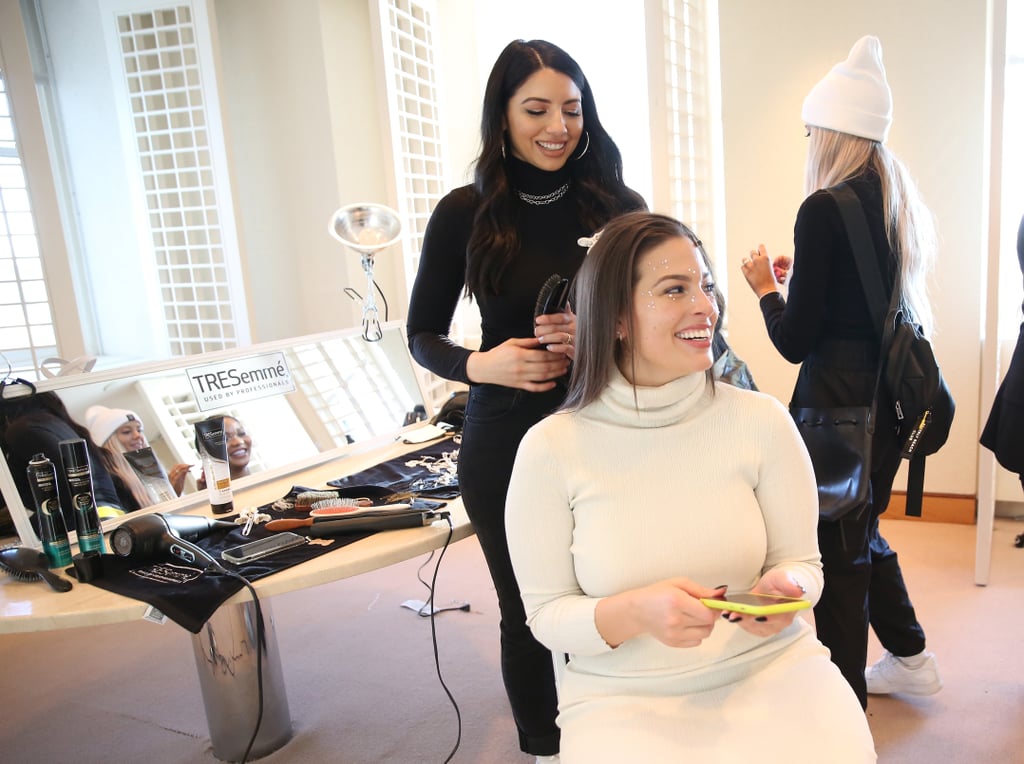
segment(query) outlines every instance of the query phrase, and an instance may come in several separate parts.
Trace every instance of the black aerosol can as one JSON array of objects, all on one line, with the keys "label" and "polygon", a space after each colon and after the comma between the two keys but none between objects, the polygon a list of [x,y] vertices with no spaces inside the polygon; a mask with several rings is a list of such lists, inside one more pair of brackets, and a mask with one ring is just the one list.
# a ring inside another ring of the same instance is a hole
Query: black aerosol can
[{"label": "black aerosol can", "polygon": [[61,441],[59,445],[64,472],[71,497],[72,507],[76,521],[79,551],[83,553],[96,552],[101,554],[105,551],[98,513],[95,501],[90,463],[86,441],[80,438]]},{"label": "black aerosol can", "polygon": [[40,539],[51,568],[67,566],[73,563],[63,514],[60,502],[55,468],[51,460],[42,452],[32,457],[27,466],[27,477],[35,505]]}]

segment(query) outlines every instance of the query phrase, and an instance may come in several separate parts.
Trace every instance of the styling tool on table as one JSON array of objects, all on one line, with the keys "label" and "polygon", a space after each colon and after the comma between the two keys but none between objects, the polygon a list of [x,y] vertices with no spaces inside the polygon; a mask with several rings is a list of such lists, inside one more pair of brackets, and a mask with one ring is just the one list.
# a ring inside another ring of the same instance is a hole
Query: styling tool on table
[{"label": "styling tool on table", "polygon": [[311,517],[318,517],[344,515],[357,513],[393,511],[410,509],[412,505],[408,503],[395,503],[379,505],[364,505],[347,503],[351,500],[342,499],[319,501],[312,505],[309,513]]},{"label": "styling tool on table", "polygon": [[246,507],[240,511],[234,523],[243,526],[242,535],[248,537],[254,525],[268,521],[272,519],[269,514],[261,513],[257,507]]},{"label": "styling tool on table", "polygon": [[426,511],[411,509],[403,511],[392,511],[379,514],[367,513],[337,517],[317,519],[306,532],[310,538],[322,538],[348,534],[422,527],[432,524],[436,520],[448,518],[448,512]]},{"label": "styling tool on table", "polygon": [[[300,509],[307,508],[320,501],[332,500],[341,500],[340,493],[338,490],[307,490],[298,493],[295,498],[295,507]],[[351,497],[344,500],[356,506],[368,506],[373,503],[370,498],[362,497]]]},{"label": "styling tool on table", "polygon": [[187,563],[215,570],[224,570],[219,562],[192,541],[206,536],[217,527],[235,528],[234,523],[209,520],[204,517],[178,516],[155,513],[131,517],[115,529],[110,536],[110,543],[115,555],[137,562],[155,560],[167,555],[175,557]]},{"label": "styling tool on table", "polygon": [[425,510],[419,509],[414,509],[407,504],[398,504],[364,508],[354,507],[348,508],[348,511],[314,515],[304,518],[288,518],[271,520],[263,526],[268,531],[280,531],[311,527],[318,524],[342,519],[347,520],[359,517],[368,518],[392,517],[410,515],[422,515]]},{"label": "styling tool on table", "polygon": [[49,560],[44,552],[29,547],[19,546],[0,549],[0,569],[7,573],[12,577],[18,580],[28,582],[40,580],[45,580],[55,592],[66,592],[72,590],[72,583],[49,570]]}]

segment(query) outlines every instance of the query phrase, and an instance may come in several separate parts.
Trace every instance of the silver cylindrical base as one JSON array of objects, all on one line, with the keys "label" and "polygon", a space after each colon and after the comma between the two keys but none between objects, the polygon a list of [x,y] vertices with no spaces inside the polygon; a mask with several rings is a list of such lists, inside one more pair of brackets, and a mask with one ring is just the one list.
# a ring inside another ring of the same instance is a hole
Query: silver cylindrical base
[{"label": "silver cylindrical base", "polygon": [[[214,755],[222,761],[237,762],[242,760],[256,724],[259,708],[257,661],[257,617],[254,602],[248,602],[220,607],[204,626],[201,632],[192,636],[195,657]],[[260,758],[280,748],[292,737],[291,721],[271,610],[267,601],[260,601],[264,619],[264,649],[262,655],[262,677],[263,711],[259,732],[249,753],[249,760]]]}]

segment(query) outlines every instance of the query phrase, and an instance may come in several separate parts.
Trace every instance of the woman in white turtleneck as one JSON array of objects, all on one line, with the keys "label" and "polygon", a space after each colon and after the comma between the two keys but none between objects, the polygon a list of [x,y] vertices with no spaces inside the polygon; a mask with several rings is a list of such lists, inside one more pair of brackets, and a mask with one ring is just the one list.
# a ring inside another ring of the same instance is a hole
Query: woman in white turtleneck
[{"label": "woman in white turtleneck", "polygon": [[577,278],[577,354],[565,407],[530,429],[519,448],[505,507],[509,549],[531,628],[541,644],[570,657],[559,691],[562,764],[605,762],[729,762],[753,756],[760,762],[875,762],[872,737],[858,701],[805,620],[790,613],[756,617],[709,609],[700,599],[749,590],[818,600],[823,583],[817,540],[817,494],[810,461],[788,412],[774,397],[711,382],[711,338],[717,315],[709,263],[695,234],[672,218],[639,212],[612,220],[592,247]]}]

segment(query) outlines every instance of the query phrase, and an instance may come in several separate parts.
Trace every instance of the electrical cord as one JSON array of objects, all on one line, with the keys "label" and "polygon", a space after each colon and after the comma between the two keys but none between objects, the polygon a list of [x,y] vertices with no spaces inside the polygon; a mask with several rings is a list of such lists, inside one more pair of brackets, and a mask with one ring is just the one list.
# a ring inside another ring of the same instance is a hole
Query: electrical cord
[{"label": "electrical cord", "polygon": [[[418,581],[428,590],[428,599],[422,603],[416,611],[417,615],[425,618],[430,616],[435,613],[457,610],[465,612],[469,612],[471,608],[470,603],[466,602],[457,602],[453,601],[451,604],[441,607],[435,607],[430,605],[430,600],[429,595],[432,591],[431,584],[423,579],[421,575],[422,572],[434,557],[434,550],[431,550],[427,557],[417,570],[416,576]],[[402,604],[412,610],[418,600],[410,600]]]},{"label": "electrical cord", "polygon": [[421,575],[422,571],[430,562],[433,559],[435,550],[431,550],[427,557],[417,570],[416,575],[417,580],[428,590],[428,597],[421,608],[417,611],[417,615],[423,617],[427,617],[431,615],[433,611],[431,604],[432,600],[433,590],[430,583],[424,580]]},{"label": "electrical cord", "polygon": [[[444,762],[446,764],[452,760],[459,748],[461,743],[462,723],[460,710],[454,697],[443,678],[440,665],[436,628],[436,613],[433,606],[434,597],[439,569],[445,553],[449,546],[453,536],[454,528],[450,516],[445,516],[449,531],[434,568],[429,588],[429,598],[427,602],[430,617],[432,645],[436,672],[439,681],[455,712],[457,721],[457,736],[454,746]],[[433,551],[424,564],[428,563],[433,555]],[[427,584],[420,579],[422,583]]]},{"label": "electrical cord", "polygon": [[389,308],[387,300],[382,290],[374,279],[373,284],[381,298],[384,305],[384,319],[386,323],[388,320]]},{"label": "electrical cord", "polygon": [[[384,320],[386,323],[389,319],[389,307],[387,299],[379,284],[373,279],[373,285],[380,296],[384,306]],[[343,292],[355,301],[362,301],[362,296],[358,291],[351,287],[344,287]]]},{"label": "electrical cord", "polygon": [[[428,589],[429,595],[425,607],[429,608],[429,613],[423,613],[422,607],[418,615],[429,615],[431,624],[431,637],[435,668],[439,681],[455,712],[457,721],[457,734],[455,744],[444,762],[446,764],[451,761],[461,745],[462,722],[460,709],[453,695],[445,682],[441,671],[435,619],[436,612],[433,606],[435,588],[440,565],[453,537],[454,527],[450,516],[445,515],[449,530],[443,546],[440,552],[429,585],[419,574],[434,556],[434,549],[417,571],[417,579]],[[262,611],[257,593],[251,582],[236,572],[217,565],[217,573],[225,574],[238,580],[248,589],[252,597],[256,617],[257,667],[257,686],[258,708],[255,726],[239,764],[246,764],[261,727],[264,710],[264,700],[262,654],[266,647],[264,621]],[[468,604],[457,609],[468,610]]]}]

